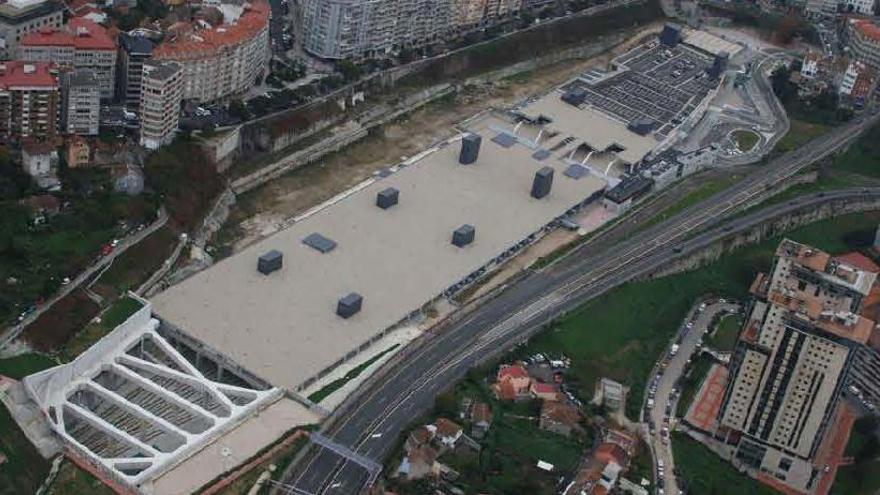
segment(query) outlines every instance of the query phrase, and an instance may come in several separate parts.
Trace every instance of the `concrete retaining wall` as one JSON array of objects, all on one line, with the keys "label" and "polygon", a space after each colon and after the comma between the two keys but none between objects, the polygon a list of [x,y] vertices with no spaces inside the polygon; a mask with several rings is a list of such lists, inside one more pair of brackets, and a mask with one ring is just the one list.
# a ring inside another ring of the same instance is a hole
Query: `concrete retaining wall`
[{"label": "concrete retaining wall", "polygon": [[733,235],[696,252],[679,259],[660,270],[651,273],[647,278],[658,278],[696,269],[716,261],[723,255],[742,247],[759,243],[767,239],[772,238],[806,225],[831,218],[852,213],[880,210],[880,200],[867,199],[827,203],[817,208],[800,211],[774,219],[756,226],[744,232]]}]

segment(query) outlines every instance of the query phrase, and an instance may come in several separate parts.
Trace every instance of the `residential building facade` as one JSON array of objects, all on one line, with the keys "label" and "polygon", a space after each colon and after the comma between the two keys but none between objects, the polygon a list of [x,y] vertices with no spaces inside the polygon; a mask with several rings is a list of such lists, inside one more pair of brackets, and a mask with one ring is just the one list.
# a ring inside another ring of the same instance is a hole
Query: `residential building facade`
[{"label": "residential building facade", "polygon": [[[398,49],[420,47],[436,42],[455,30],[456,21],[456,0],[378,0],[367,2],[348,0],[305,0],[302,4],[303,47],[317,57],[332,59],[360,58],[383,55]],[[476,4],[460,7],[465,11],[463,23],[476,18],[481,6]]]},{"label": "residential building facade", "polygon": [[61,129],[63,133],[70,134],[95,136],[99,133],[101,93],[98,76],[91,70],[76,70],[62,73],[60,79],[62,101],[61,116]]},{"label": "residential building facade", "polygon": [[239,16],[233,23],[178,36],[155,47],[152,52],[152,59],[179,63],[183,72],[183,99],[204,102],[220,101],[241,95],[255,84],[256,80],[267,73],[271,54],[269,39],[269,20],[270,8],[266,2],[259,1],[245,5]]},{"label": "residential building facade", "polygon": [[768,474],[797,490],[808,492],[815,478],[810,461],[822,441],[846,378],[854,349],[866,343],[874,327],[874,322],[859,314],[863,301],[871,292],[878,274],[860,269],[820,251],[786,239],[778,246],[774,268],[769,276],[760,275],[751,289],[756,298],[731,360],[729,380],[719,414],[720,425],[740,436],[735,458],[751,469]]},{"label": "residential building facade", "polygon": [[58,29],[63,23],[64,4],[53,0],[11,0],[0,5],[0,35],[5,43],[6,57],[11,58],[19,57],[19,48],[21,40],[28,34],[45,27]]},{"label": "residential building facade", "polygon": [[51,139],[57,135],[60,96],[57,79],[49,63],[26,63],[18,61],[0,62],[0,141],[19,141],[24,138]]},{"label": "residential building facade", "polygon": [[119,50],[117,60],[117,94],[119,98],[129,111],[139,113],[141,96],[141,85],[144,61],[151,58],[154,45],[152,41],[142,35],[136,34],[121,33],[118,38],[119,44]]},{"label": "residential building facade", "polygon": [[140,144],[149,149],[156,149],[168,143],[173,139],[179,122],[180,106],[183,93],[183,72],[179,63],[168,61],[148,60],[143,63],[141,111],[141,133]]},{"label": "residential building facade", "polygon": [[872,69],[876,71],[880,71],[880,26],[871,21],[863,19],[851,19],[847,26],[848,45],[850,49],[850,55],[854,58],[864,63]]},{"label": "residential building facade", "polygon": [[116,62],[116,44],[107,34],[104,28],[88,19],[80,18],[72,18],[64,28],[44,27],[25,36],[21,42],[21,52],[23,60],[38,62],[52,62],[61,67],[71,67],[77,70],[88,70],[93,72],[97,78],[102,100],[109,101],[114,97]]}]

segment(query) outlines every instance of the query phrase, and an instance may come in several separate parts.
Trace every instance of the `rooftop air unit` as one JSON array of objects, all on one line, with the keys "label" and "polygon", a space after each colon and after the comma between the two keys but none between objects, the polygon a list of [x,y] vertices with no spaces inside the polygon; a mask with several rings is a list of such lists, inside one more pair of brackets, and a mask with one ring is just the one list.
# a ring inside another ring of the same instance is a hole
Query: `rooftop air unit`
[{"label": "rooftop air unit", "polygon": [[360,311],[362,306],[363,298],[360,294],[353,292],[343,297],[338,300],[337,309],[336,313],[343,318],[347,319]]},{"label": "rooftop air unit", "polygon": [[670,48],[677,46],[681,39],[681,26],[674,23],[667,23],[664,27],[660,35],[660,42]]},{"label": "rooftop air unit", "polygon": [[460,164],[464,164],[465,165],[474,163],[478,158],[481,142],[481,136],[473,133],[467,133],[462,139],[461,149],[459,159]]},{"label": "rooftop air unit", "polygon": [[465,224],[454,230],[452,238],[452,244],[458,247],[463,247],[473,242],[475,238],[475,228],[471,225]]},{"label": "rooftop air unit", "polygon": [[656,123],[650,118],[646,117],[639,117],[628,124],[628,129],[633,132],[639,135],[643,136],[647,135],[652,132],[652,131]]},{"label": "rooftop air unit", "polygon": [[536,172],[534,177],[531,192],[531,196],[534,198],[539,199],[543,198],[549,194],[551,189],[554,173],[554,169],[548,166],[545,166]]},{"label": "rooftop air unit", "polygon": [[260,273],[267,275],[277,270],[282,268],[283,260],[283,254],[277,250],[271,250],[262,255],[258,259],[258,264],[257,268]]},{"label": "rooftop air unit", "polygon": [[399,196],[399,190],[393,187],[389,187],[381,191],[377,194],[376,205],[383,209],[387,209],[394,205],[398,204]]}]

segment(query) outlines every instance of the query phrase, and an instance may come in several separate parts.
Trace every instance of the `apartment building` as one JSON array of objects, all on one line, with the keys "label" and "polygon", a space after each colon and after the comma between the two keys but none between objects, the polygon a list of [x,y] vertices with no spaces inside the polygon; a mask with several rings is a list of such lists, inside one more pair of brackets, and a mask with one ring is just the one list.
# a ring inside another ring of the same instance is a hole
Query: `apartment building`
[{"label": "apartment building", "polygon": [[515,14],[522,8],[523,0],[455,0],[454,7],[454,25],[457,30],[462,31],[485,25],[489,25],[506,16]]},{"label": "apartment building", "polygon": [[[456,0],[374,0],[367,2],[351,0],[303,0],[302,5],[302,24],[304,48],[315,56],[328,59],[362,58],[383,55],[398,49],[420,47],[436,42],[456,30]],[[463,6],[465,19],[475,19],[481,7],[478,2],[471,6]]]},{"label": "apartment building", "polygon": [[151,59],[154,43],[143,35],[135,34],[121,33],[118,38],[119,46],[117,61],[117,94],[128,110],[139,114],[141,95],[141,82],[144,61]]},{"label": "apartment building", "polygon": [[49,63],[26,63],[18,61],[0,62],[0,142],[19,141],[26,138],[51,139],[57,135],[58,119],[58,110],[60,97],[57,79]]},{"label": "apartment building", "polygon": [[847,26],[847,35],[850,54],[853,58],[862,62],[875,71],[880,71],[880,26],[871,21],[863,19],[851,19]]},{"label": "apartment building", "polygon": [[61,117],[61,128],[63,133],[79,135],[97,135],[99,131],[100,115],[100,103],[101,95],[98,76],[91,70],[77,70],[61,73],[60,80],[62,100]]},{"label": "apartment building", "polygon": [[93,72],[97,78],[102,100],[109,101],[114,97],[117,47],[115,43],[108,35],[103,27],[85,18],[71,18],[67,25],[60,28],[46,26],[23,37],[21,41],[21,56],[23,60],[38,62],[52,62],[61,67],[69,67],[79,70],[88,70]]},{"label": "apartment building", "polygon": [[64,4],[53,0],[11,0],[0,4],[0,37],[5,43],[5,54],[7,58],[15,58],[19,56],[19,48],[21,40],[28,34],[45,27],[57,29],[61,27],[63,23]]},{"label": "apartment building", "polygon": [[749,468],[772,477],[803,493],[812,493],[818,474],[810,461],[821,442],[845,382],[852,356],[871,336],[876,323],[860,314],[863,302],[872,292],[878,273],[865,270],[815,249],[786,239],[778,247],[774,266],[769,277],[761,274],[752,286],[755,299],[731,361],[729,381],[719,415],[720,425],[739,436],[736,458]]},{"label": "apartment building", "polygon": [[178,126],[181,102],[183,93],[183,69],[180,64],[172,61],[147,60],[143,62],[141,112],[141,133],[140,144],[149,149],[156,149],[172,141]]},{"label": "apartment building", "polygon": [[[212,102],[225,100],[241,95],[254,85],[256,80],[267,73],[271,56],[269,40],[269,5],[261,0],[250,4],[246,4],[237,12],[238,18],[225,19],[227,23],[220,26],[179,35],[155,47],[151,53],[154,60],[179,62],[183,72],[183,99],[204,102]],[[235,12],[230,6],[225,12]]]}]

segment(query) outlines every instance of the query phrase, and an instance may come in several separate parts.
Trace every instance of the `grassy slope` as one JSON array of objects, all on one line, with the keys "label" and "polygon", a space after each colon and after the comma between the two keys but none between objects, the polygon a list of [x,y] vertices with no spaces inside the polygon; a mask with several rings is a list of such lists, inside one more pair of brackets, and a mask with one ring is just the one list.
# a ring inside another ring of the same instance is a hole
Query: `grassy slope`
[{"label": "grassy slope", "polygon": [[681,470],[682,477],[688,489],[688,493],[714,495],[777,495],[776,491],[767,487],[737,471],[728,463],[699,443],[682,433],[673,432],[672,437],[673,452],[677,468]]},{"label": "grassy slope", "polygon": [[[651,368],[692,304],[699,296],[710,293],[737,298],[745,297],[750,283],[757,271],[769,269],[773,251],[781,238],[776,238],[737,251],[702,269],[654,280],[629,283],[592,301],[551,325],[551,329],[536,336],[529,345],[517,351],[523,356],[539,351],[555,354],[564,353],[572,359],[572,367],[567,378],[583,397],[591,397],[596,379],[602,376],[609,376],[631,386],[627,415],[633,419],[637,414],[645,380]],[[877,212],[845,216],[814,224],[789,233],[789,237],[832,252],[846,252],[860,242],[869,242],[880,216]]]},{"label": "grassy slope", "polygon": [[743,316],[739,314],[726,314],[719,322],[716,327],[714,332],[709,340],[708,345],[719,351],[732,351],[741,327],[743,323]]}]

